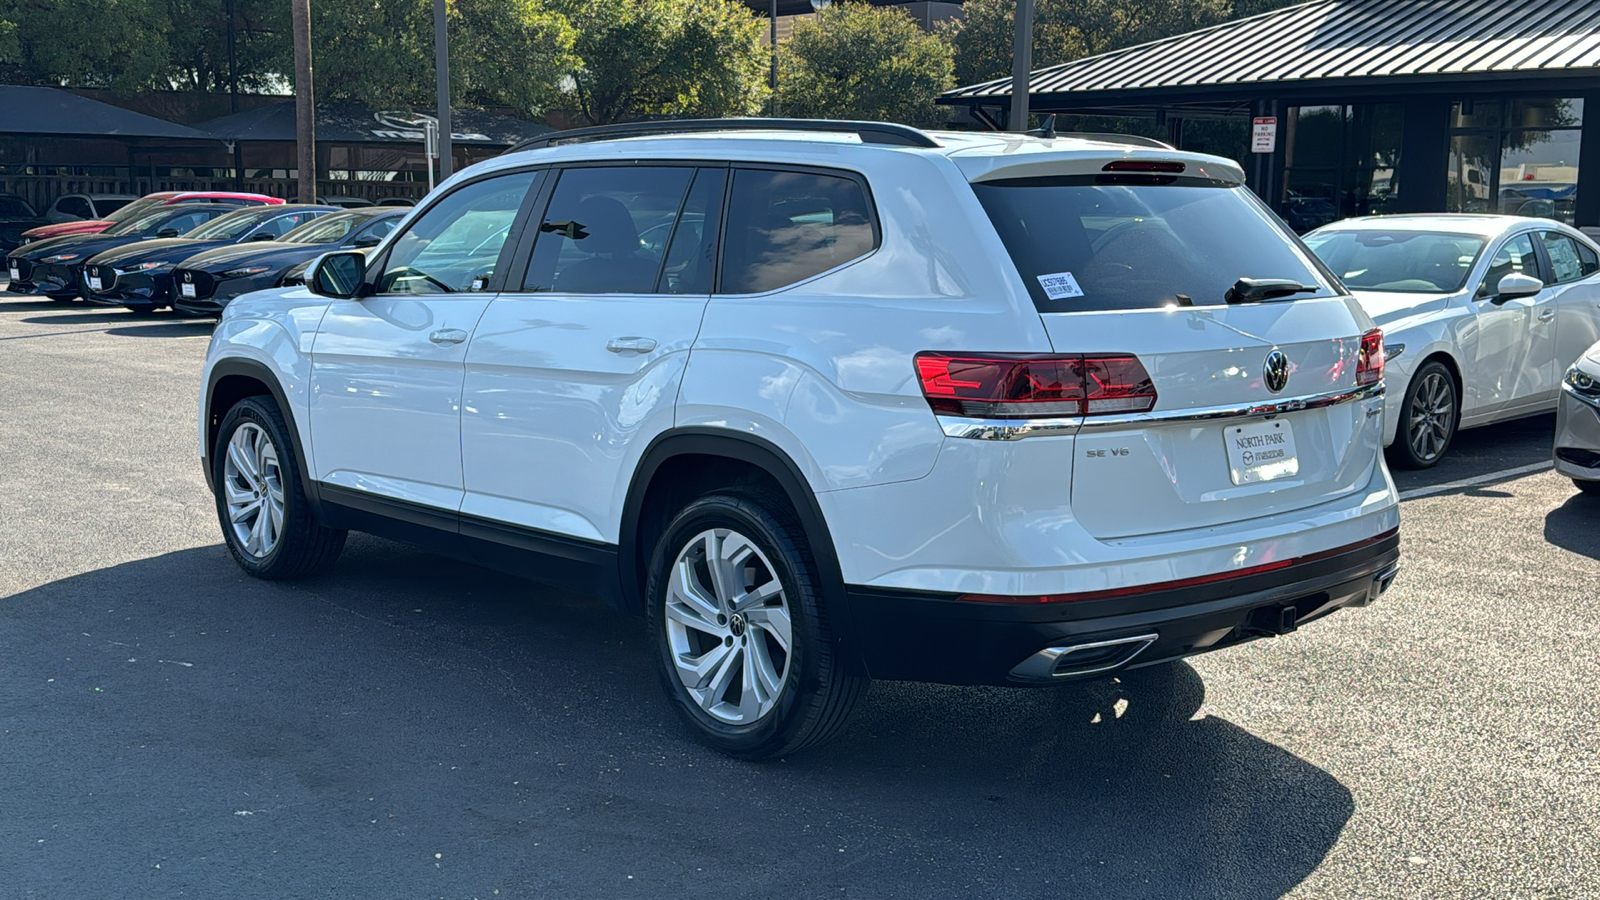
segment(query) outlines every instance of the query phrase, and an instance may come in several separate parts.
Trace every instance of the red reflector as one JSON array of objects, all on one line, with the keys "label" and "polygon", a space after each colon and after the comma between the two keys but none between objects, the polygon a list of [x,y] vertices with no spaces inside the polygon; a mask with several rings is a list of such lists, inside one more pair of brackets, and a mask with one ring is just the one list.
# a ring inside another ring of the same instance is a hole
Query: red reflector
[{"label": "red reflector", "polygon": [[1366,385],[1375,384],[1382,380],[1385,363],[1385,355],[1382,331],[1376,328],[1366,332],[1361,339],[1356,375],[1357,385]]},{"label": "red reflector", "polygon": [[923,393],[935,413],[974,418],[1015,418],[1060,417],[1149,411],[1158,397],[1148,374],[1138,359],[1130,355],[1080,356],[978,355],[922,352],[914,360]]},{"label": "red reflector", "polygon": [[1306,556],[1271,562],[1236,570],[1177,580],[1096,591],[1068,594],[1019,596],[976,594],[959,595],[956,599],[962,601],[1000,604],[1025,605],[1088,601],[1118,598],[1156,592],[1200,586],[1246,577],[1328,559],[1380,543],[1398,534],[1398,529],[1392,529],[1373,538]]},{"label": "red reflector", "polygon": [[1180,174],[1186,170],[1186,166],[1183,162],[1140,160],[1117,160],[1108,163],[1102,167],[1102,171],[1111,172],[1138,172]]}]

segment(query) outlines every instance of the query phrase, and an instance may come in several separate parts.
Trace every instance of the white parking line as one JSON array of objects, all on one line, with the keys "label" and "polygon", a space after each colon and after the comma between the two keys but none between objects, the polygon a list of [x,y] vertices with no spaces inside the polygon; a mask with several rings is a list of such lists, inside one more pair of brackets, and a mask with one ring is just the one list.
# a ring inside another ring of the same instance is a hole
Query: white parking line
[{"label": "white parking line", "polygon": [[1466,479],[1400,492],[1400,500],[1405,501],[1489,483],[1507,480],[1553,468],[1553,462],[1547,460],[1542,462],[1490,473]]}]

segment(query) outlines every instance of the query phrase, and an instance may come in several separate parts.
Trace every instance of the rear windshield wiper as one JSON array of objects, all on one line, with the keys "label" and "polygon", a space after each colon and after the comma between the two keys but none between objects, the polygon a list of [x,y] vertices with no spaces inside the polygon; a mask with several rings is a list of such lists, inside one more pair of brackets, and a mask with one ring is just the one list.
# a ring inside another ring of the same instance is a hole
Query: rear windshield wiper
[{"label": "rear windshield wiper", "polygon": [[1321,287],[1314,285],[1304,285],[1297,281],[1285,279],[1257,278],[1242,277],[1225,293],[1225,301],[1231,304],[1260,302],[1269,299],[1303,293],[1313,293],[1319,291]]}]

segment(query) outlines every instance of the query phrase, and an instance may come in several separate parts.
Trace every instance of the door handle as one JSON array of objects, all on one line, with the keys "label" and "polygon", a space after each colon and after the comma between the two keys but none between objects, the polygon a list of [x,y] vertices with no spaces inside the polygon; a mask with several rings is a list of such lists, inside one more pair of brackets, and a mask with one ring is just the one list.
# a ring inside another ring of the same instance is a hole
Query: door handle
[{"label": "door handle", "polygon": [[466,340],[468,336],[467,332],[459,329],[442,329],[433,332],[428,336],[431,342],[442,345],[460,343]]},{"label": "door handle", "polygon": [[1556,310],[1548,309],[1541,312],[1538,317],[1539,321],[1546,322],[1553,320],[1556,316]]},{"label": "door handle", "polygon": [[611,339],[606,346],[607,351],[619,353],[631,351],[643,353],[648,353],[656,348],[657,342],[653,339],[645,337],[621,337]]}]

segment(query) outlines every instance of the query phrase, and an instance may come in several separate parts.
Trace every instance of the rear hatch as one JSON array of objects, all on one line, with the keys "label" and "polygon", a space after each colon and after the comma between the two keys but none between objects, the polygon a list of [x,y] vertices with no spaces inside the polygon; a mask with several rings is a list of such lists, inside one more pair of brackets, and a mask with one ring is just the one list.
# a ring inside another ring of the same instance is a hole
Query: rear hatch
[{"label": "rear hatch", "polygon": [[1155,391],[1150,410],[1086,415],[1074,447],[1071,499],[1074,515],[1096,538],[1120,538],[1202,527],[1294,511],[1351,494],[1368,484],[1381,439],[1381,417],[1367,414],[1374,405],[1347,398],[1381,366],[1381,346],[1369,335],[1363,364],[1363,336],[1373,325],[1323,268],[1245,188],[1229,178],[1185,176],[1168,170],[991,179],[973,185],[1035,302],[1056,353],[1137,356]]}]

